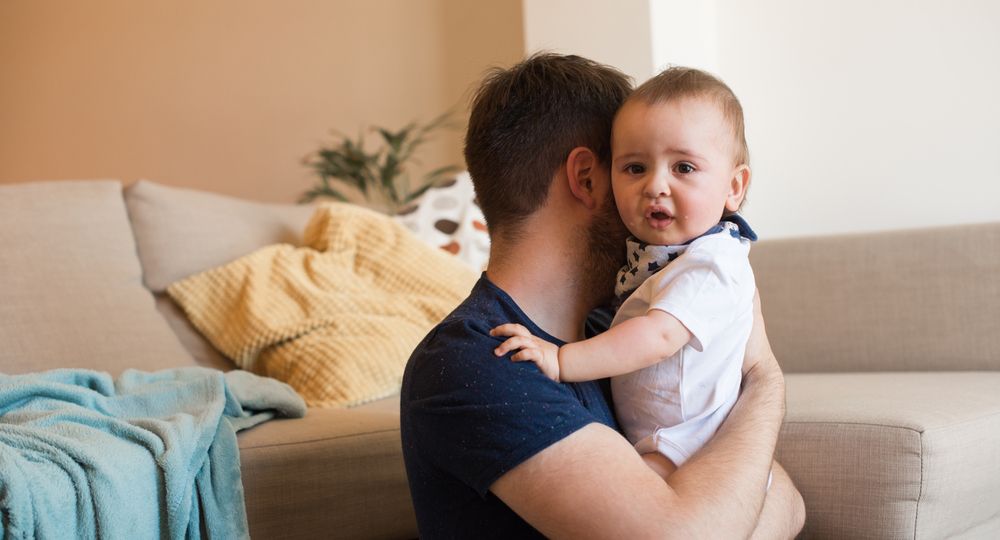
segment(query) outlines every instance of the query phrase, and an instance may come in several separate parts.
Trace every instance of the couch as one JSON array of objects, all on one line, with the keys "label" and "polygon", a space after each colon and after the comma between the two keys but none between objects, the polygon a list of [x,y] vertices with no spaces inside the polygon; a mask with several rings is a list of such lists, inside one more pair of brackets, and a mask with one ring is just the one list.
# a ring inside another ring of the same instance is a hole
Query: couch
[{"label": "couch", "polygon": [[776,453],[803,495],[808,513],[803,536],[821,538],[1000,538],[1000,222],[902,231],[760,242],[750,251],[771,345],[786,374],[787,410]]},{"label": "couch", "polygon": [[[776,455],[802,491],[808,512],[804,538],[990,538],[1000,534],[1000,370],[1000,223],[876,234],[759,242],[751,252],[772,344],[787,373],[788,412]],[[66,181],[0,185],[0,372],[19,373],[62,367],[92,368],[116,374],[129,367],[150,370],[196,364],[226,370],[235,367],[194,330],[164,291],[170,283],[276,242],[296,243],[313,209],[301,206],[266,204],[141,181],[125,188],[117,181]],[[238,435],[250,533],[257,538],[415,538],[416,528],[401,457],[397,396],[348,409],[310,409],[304,419],[274,420]]]}]

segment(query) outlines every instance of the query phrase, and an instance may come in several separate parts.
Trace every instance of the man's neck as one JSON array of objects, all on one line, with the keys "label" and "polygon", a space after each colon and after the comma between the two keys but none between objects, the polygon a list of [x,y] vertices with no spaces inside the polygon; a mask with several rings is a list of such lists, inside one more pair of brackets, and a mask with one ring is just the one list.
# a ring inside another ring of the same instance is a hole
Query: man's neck
[{"label": "man's neck", "polygon": [[541,235],[521,240],[514,246],[494,245],[491,251],[491,261],[486,273],[491,281],[506,292],[534,323],[553,336],[568,342],[582,339],[585,320],[594,303],[581,285],[586,282],[580,274],[584,266],[574,263],[580,255],[573,251],[574,247],[565,242],[554,241],[549,237],[547,242]]}]

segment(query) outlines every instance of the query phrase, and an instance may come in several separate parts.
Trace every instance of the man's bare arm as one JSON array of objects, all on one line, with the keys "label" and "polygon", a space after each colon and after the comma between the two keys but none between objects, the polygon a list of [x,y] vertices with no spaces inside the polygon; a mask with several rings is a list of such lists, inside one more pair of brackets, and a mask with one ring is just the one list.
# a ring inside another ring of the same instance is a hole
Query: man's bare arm
[{"label": "man's bare arm", "polygon": [[[533,456],[495,482],[490,489],[524,519],[549,537],[614,535],[628,537],[748,537],[757,526],[778,431],[784,412],[784,381],[766,339],[758,307],[745,370],[743,393],[714,439],[665,482],[648,468],[624,437],[603,425],[591,424]],[[794,508],[788,508],[786,514],[791,521]]]},{"label": "man's bare arm", "polygon": [[685,518],[681,499],[659,476],[646,466],[627,440],[610,428],[593,422],[535,455],[505,474],[491,486],[491,490],[520,516],[546,536],[551,538],[604,537],[643,538],[688,538],[706,536],[710,528],[699,529],[694,521]]},{"label": "man's bare arm", "polygon": [[778,462],[774,462],[772,468],[773,480],[767,492],[757,526],[751,536],[751,540],[768,540],[788,538],[795,538],[801,531],[804,525],[806,515],[803,499],[790,478]]}]

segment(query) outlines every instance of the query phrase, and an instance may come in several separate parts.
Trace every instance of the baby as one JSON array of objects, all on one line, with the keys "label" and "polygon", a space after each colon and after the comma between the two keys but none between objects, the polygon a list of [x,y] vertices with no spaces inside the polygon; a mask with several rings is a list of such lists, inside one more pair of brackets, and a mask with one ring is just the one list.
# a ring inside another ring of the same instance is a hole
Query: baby
[{"label": "baby", "polygon": [[664,477],[681,465],[711,438],[738,398],[743,357],[753,320],[754,277],[747,256],[755,234],[738,214],[751,177],[741,105],[729,87],[711,75],[696,69],[673,67],[636,88],[618,112],[613,125],[611,174],[613,191],[619,214],[632,235],[627,242],[627,264],[619,272],[615,291],[622,303],[609,330],[595,337],[560,347],[531,335],[521,324],[498,325],[490,334],[509,337],[494,351],[499,357],[519,348],[512,361],[534,361],[545,375],[560,383],[610,378],[617,417],[625,433],[648,464]]}]

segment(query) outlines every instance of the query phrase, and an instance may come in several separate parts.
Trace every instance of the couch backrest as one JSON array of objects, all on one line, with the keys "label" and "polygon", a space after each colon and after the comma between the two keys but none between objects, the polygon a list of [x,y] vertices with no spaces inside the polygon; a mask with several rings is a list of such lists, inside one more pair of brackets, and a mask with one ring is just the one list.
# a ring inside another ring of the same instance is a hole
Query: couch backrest
[{"label": "couch backrest", "polygon": [[144,180],[125,188],[125,199],[142,268],[144,284],[155,294],[157,308],[199,365],[226,370],[234,368],[234,364],[215,349],[190,323],[180,309],[165,293],[166,287],[175,281],[227,263],[267,245],[278,243],[301,244],[302,231],[315,209],[311,206],[261,203],[202,191],[167,186]]},{"label": "couch backrest", "polygon": [[142,284],[142,273],[122,195],[121,183],[113,181],[70,181],[0,185],[0,372],[19,373],[59,368],[88,368],[117,374],[127,368],[153,370],[195,363],[154,308],[153,296]]},{"label": "couch backrest", "polygon": [[907,231],[768,241],[761,241],[752,248],[751,255],[771,344],[780,363],[789,372],[897,371],[902,370],[1000,370],[1000,222]]}]

